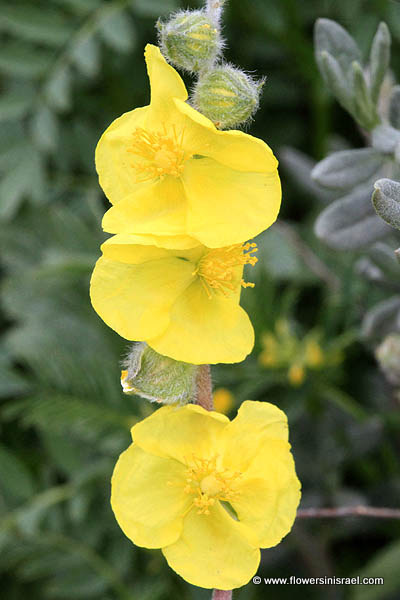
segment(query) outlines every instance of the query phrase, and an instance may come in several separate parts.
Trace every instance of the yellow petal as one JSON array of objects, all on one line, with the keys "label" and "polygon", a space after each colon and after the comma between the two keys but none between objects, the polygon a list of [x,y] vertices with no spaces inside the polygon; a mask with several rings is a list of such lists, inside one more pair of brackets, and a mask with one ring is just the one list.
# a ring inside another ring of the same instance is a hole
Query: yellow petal
[{"label": "yellow petal", "polygon": [[285,449],[290,448],[287,443],[288,435],[288,428],[286,415],[278,407],[266,402],[244,401],[240,407],[237,415],[225,430],[224,435],[225,444],[224,461],[225,465],[235,470],[246,471],[254,459],[262,445],[271,441],[276,440],[285,444]]},{"label": "yellow petal", "polygon": [[174,100],[174,104],[179,112],[187,118],[184,127],[185,134],[184,139],[185,149],[190,153],[209,157],[235,170],[254,172],[272,172],[277,170],[278,162],[269,146],[262,140],[238,130],[218,131],[211,121],[182,100]]},{"label": "yellow petal", "polygon": [[279,543],[284,536],[290,531],[296,516],[297,509],[300,499],[300,484],[296,476],[293,459],[289,451],[289,445],[279,440],[272,440],[258,448],[256,458],[251,469],[246,472],[239,481],[235,489],[237,493],[231,503],[237,514],[251,543],[260,547],[271,547]]},{"label": "yellow petal", "polygon": [[208,515],[203,514],[199,515],[194,508],[185,516],[182,534],[176,542],[161,549],[170,567],[191,584],[205,588],[214,588],[226,590],[233,589],[245,585],[257,571],[260,559],[260,551],[251,545],[243,535],[241,525],[236,521],[217,503],[210,511]]},{"label": "yellow petal", "polygon": [[188,202],[187,223],[187,233],[209,247],[220,247],[243,242],[253,237],[271,225],[276,219],[280,208],[281,194],[280,180],[277,171],[266,173],[256,173],[237,171],[223,165],[209,158],[188,160],[182,177]]},{"label": "yellow petal", "polygon": [[102,245],[101,248],[104,254],[111,258],[114,257],[110,254],[116,250],[109,247],[112,246],[124,246],[141,244],[147,246],[151,245],[159,248],[180,250],[179,249],[187,250],[198,247],[198,241],[188,236],[160,236],[149,234],[117,234],[113,236]]},{"label": "yellow petal", "polygon": [[165,406],[157,410],[149,417],[133,426],[131,431],[134,442],[145,451],[158,456],[171,457],[185,464],[191,463],[194,454],[198,457],[206,458],[214,455],[219,442],[218,441],[222,431],[229,421],[227,417],[216,412],[209,412],[197,405],[190,404],[180,408]]},{"label": "yellow petal", "polygon": [[196,364],[217,363],[223,362],[228,363],[240,362],[251,352],[254,342],[254,332],[250,321],[244,310],[230,298],[214,292],[210,299],[200,282],[196,281],[178,298],[171,309],[169,326],[162,334],[155,338],[148,337],[146,341],[155,350],[160,353],[182,361]]},{"label": "yellow petal", "polygon": [[193,266],[191,262],[174,257],[160,259],[138,264],[127,264],[102,257],[97,262],[92,275],[90,293],[93,307],[105,323],[126,339],[140,341],[160,334],[168,325],[171,306],[193,279]]},{"label": "yellow petal", "polygon": [[[116,261],[131,264],[140,264],[151,261],[172,257],[177,257],[182,258],[193,263],[191,267],[192,271],[195,269],[198,261],[204,253],[204,246],[185,247],[190,239],[185,237],[167,238],[171,243],[176,240],[177,244],[173,249],[169,249],[162,245],[163,240],[156,236],[152,236],[128,234],[117,234],[108,239],[101,247],[102,252],[105,257]],[[158,245],[153,245],[153,239],[158,242]]]},{"label": "yellow petal", "polygon": [[133,444],[121,454],[115,467],[112,479],[112,485],[111,504],[116,518],[125,535],[137,545],[148,548],[159,548],[167,544],[173,543],[180,535],[182,528],[182,518],[190,504],[190,498],[184,493],[185,479],[185,467],[176,461],[147,454],[142,450]]},{"label": "yellow petal", "polygon": [[132,166],[132,155],[127,151],[132,142],[132,133],[138,127],[143,126],[148,111],[148,107],[142,107],[126,113],[115,120],[106,130],[101,137],[97,145],[95,156],[96,167],[99,177],[100,186],[111,203],[115,203],[143,187],[144,183],[137,183],[137,175]]},{"label": "yellow petal", "polygon": [[102,224],[104,230],[110,233],[130,233],[174,236],[179,235],[187,235],[186,226],[186,210],[185,193],[181,181],[177,178],[170,176],[166,177],[150,184],[143,185],[137,193],[129,195],[109,209],[104,216]]},{"label": "yellow petal", "polygon": [[187,100],[187,92],[184,83],[180,76],[174,68],[168,64],[162,55],[158,47],[147,43],[145,50],[145,57],[151,89],[151,105],[152,109],[163,109],[166,101],[172,98],[177,98],[183,100]]}]

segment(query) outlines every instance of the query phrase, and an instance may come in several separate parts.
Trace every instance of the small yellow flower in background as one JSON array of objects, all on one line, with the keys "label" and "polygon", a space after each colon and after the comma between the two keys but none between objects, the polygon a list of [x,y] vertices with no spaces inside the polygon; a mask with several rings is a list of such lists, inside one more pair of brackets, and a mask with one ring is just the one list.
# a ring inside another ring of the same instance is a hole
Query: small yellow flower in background
[{"label": "small yellow flower in background", "polygon": [[284,319],[279,319],[275,326],[275,331],[266,333],[261,338],[263,349],[259,356],[259,361],[262,366],[275,369],[286,369],[289,383],[295,387],[299,386],[305,381],[308,370],[318,370],[324,367],[333,366],[337,364],[342,360],[342,356],[337,350],[333,349],[327,350],[322,348],[320,340],[321,336],[320,332],[315,329],[306,334],[303,338],[299,338],[293,331],[288,321]]},{"label": "small yellow flower in background", "polygon": [[110,233],[135,233],[162,236],[186,235],[194,247],[199,242],[209,247],[220,247],[243,242],[269,227],[276,219],[280,207],[281,191],[276,159],[271,150],[263,141],[237,130],[229,131],[218,131],[211,121],[187,104],[187,93],[181,77],[165,60],[157,47],[147,44],[145,54],[151,89],[151,105],[126,113],[114,121],[101,137],[96,150],[96,163],[100,184],[113,206],[104,216],[103,228]]},{"label": "small yellow flower in background", "polygon": [[214,249],[199,246],[189,249],[168,249],[155,246],[148,237],[121,234],[112,237],[102,245],[103,255],[96,264],[91,281],[91,299],[94,309],[106,323],[127,340],[144,341],[157,352],[179,361],[196,364],[219,363],[232,363],[242,361],[252,349],[254,342],[254,330],[246,313],[239,305],[241,288],[255,285],[243,281],[243,268],[245,264],[254,265],[257,259],[254,255],[257,245],[249,243]]},{"label": "small yellow flower in background", "polygon": [[229,411],[233,408],[234,404],[234,397],[232,393],[226,388],[221,387],[216,389],[215,390],[213,396],[214,407],[215,411],[225,414],[229,413]]},{"label": "small yellow flower in background", "polygon": [[241,406],[235,419],[231,423],[227,417],[216,412],[208,412],[199,406],[190,404],[180,408],[164,406],[131,429],[133,444],[119,457],[112,479],[112,507],[119,525],[127,536],[137,545],[149,548],[161,548],[170,567],[191,584],[206,588],[231,589],[245,585],[256,572],[260,561],[260,549],[275,546],[291,530],[300,498],[300,484],[297,478],[289,445],[287,419],[283,412],[269,403],[246,401]]}]

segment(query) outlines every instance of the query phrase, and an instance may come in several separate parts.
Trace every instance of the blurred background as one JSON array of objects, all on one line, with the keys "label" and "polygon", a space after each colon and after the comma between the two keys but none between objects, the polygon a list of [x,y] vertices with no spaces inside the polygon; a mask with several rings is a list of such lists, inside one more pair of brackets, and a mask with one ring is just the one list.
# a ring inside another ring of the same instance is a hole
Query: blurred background
[{"label": "blurred background", "polygon": [[[156,42],[154,21],[180,7],[199,7],[201,3],[172,0],[0,0],[0,209],[1,267],[0,416],[0,595],[8,600],[96,599],[101,600],[207,600],[211,593],[189,585],[168,568],[160,552],[135,548],[120,530],[109,507],[110,477],[118,455],[130,443],[129,426],[154,410],[145,400],[122,394],[119,383],[120,361],[129,347],[100,320],[90,306],[88,291],[89,278],[104,238],[99,222],[108,205],[99,187],[94,168],[94,146],[106,126],[121,113],[149,102],[149,90],[142,53],[146,42]],[[398,507],[400,491],[400,418],[398,393],[381,372],[374,356],[375,343],[365,332],[365,314],[389,293],[363,277],[356,267],[359,253],[334,251],[316,239],[313,224],[329,198],[310,181],[310,166],[332,149],[365,144],[351,119],[327,93],[314,61],[312,30],[317,17],[333,18],[350,31],[366,54],[379,21],[386,20],[393,36],[392,71],[400,73],[400,4],[389,0],[229,0],[225,13],[226,58],[243,69],[267,78],[260,109],[248,131],[268,142],[280,160],[284,198],[279,222],[259,238],[259,263],[247,276],[257,286],[243,294],[243,303],[256,328],[256,347],[244,364],[213,367],[217,408],[232,416],[243,399],[273,401],[288,414],[294,454],[303,489],[302,508],[358,504]],[[263,551],[260,577],[361,576],[385,577],[385,586],[246,586],[234,595],[237,600],[302,598],[332,600],[394,600],[400,597],[400,521],[359,518],[298,520],[289,536],[278,547]]]}]

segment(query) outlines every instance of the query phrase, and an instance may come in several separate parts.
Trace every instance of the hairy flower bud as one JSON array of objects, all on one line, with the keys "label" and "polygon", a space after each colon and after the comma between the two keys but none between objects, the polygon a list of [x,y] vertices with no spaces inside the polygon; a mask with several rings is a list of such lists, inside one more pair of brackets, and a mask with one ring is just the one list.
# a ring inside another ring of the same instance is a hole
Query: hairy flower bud
[{"label": "hairy flower bud", "polygon": [[193,100],[195,107],[219,128],[231,128],[244,123],[250,119],[258,107],[260,91],[264,81],[257,82],[240,70],[230,65],[223,64],[201,75],[195,89]]},{"label": "hairy flower bud", "polygon": [[166,404],[185,404],[195,399],[196,388],[195,388],[198,369],[197,365],[177,361],[157,353],[144,342],[138,342],[133,344],[132,348],[124,364],[124,369],[121,373],[121,383],[124,393],[138,395],[151,401]]},{"label": "hairy flower bud", "polygon": [[182,11],[177,13],[167,23],[158,22],[159,40],[163,55],[177,67],[192,72],[196,72],[210,66],[215,60],[223,45],[218,28],[204,11],[198,10],[196,11]]},{"label": "hairy flower bud", "polygon": [[375,354],[382,370],[389,381],[394,385],[400,385],[400,333],[394,333],[387,336],[386,337],[376,350]]}]

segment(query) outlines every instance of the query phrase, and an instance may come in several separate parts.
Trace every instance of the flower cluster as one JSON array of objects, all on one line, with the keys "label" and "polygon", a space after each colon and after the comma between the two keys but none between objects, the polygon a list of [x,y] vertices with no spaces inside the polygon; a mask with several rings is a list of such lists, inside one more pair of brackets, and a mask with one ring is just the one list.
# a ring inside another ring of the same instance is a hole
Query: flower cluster
[{"label": "flower cluster", "polygon": [[115,235],[102,246],[103,256],[96,265],[91,282],[91,297],[94,308],[107,324],[127,340],[144,341],[157,352],[177,360],[197,364],[242,361],[251,350],[254,342],[253,329],[247,315],[239,305],[241,288],[251,285],[243,280],[243,266],[256,263],[256,245],[246,241],[271,225],[276,219],[280,206],[281,192],[276,160],[270,148],[262,141],[240,131],[218,131],[212,122],[186,103],[187,93],[181,77],[165,60],[156,46],[147,45],[145,54],[151,89],[150,105],[124,114],[111,124],[100,139],[96,152],[96,162],[100,183],[112,205],[103,218],[103,228]]},{"label": "flower cluster", "polygon": [[[103,255],[97,262],[91,280],[91,300],[96,311],[108,325],[126,339],[136,341],[122,370],[121,383],[125,394],[138,394],[154,402],[168,404],[132,428],[133,444],[119,457],[112,480],[112,506],[120,527],[135,544],[148,548],[161,548],[170,566],[186,580],[200,587],[226,589],[242,586],[255,574],[260,560],[260,547],[274,547],[291,528],[301,493],[287,439],[287,421],[282,411],[267,403],[245,402],[232,422],[224,415],[187,402],[196,401],[205,364],[241,362],[253,349],[254,331],[248,316],[239,304],[241,289],[255,286],[244,278],[243,267],[257,263],[257,244],[247,241],[274,223],[280,207],[281,192],[276,160],[270,148],[262,141],[240,131],[219,131],[213,120],[227,120],[235,87],[242,90],[233,103],[248,117],[258,102],[251,86],[234,71],[221,87],[213,80],[197,90],[197,105],[217,90],[219,95],[212,121],[189,105],[183,80],[155,46],[147,45],[145,55],[151,90],[151,104],[122,115],[109,126],[97,144],[96,163],[100,184],[112,205],[103,218],[103,228],[112,235],[102,246]],[[202,12],[176,16],[169,26],[159,24],[163,46],[188,69],[197,65],[196,56],[212,61],[222,43]],[[242,100],[253,93],[249,106]]]}]

